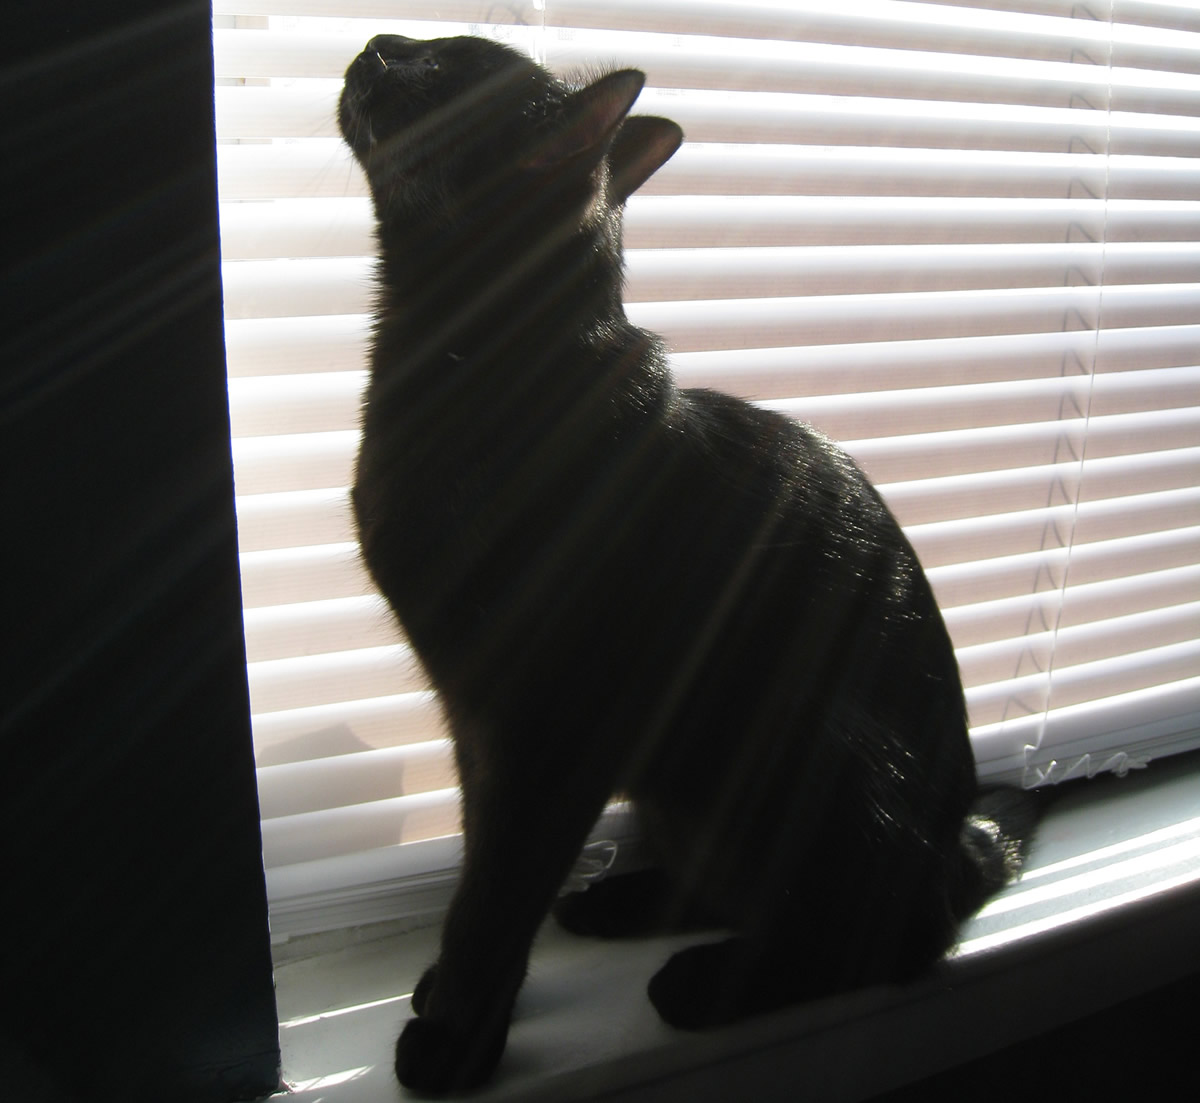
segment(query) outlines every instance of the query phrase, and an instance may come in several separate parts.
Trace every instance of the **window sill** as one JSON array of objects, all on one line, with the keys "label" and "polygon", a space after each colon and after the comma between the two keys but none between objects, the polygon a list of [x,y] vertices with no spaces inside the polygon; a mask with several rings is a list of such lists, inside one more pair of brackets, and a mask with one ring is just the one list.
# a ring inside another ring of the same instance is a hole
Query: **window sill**
[{"label": "window sill", "polygon": [[[693,1035],[673,1031],[660,1023],[644,995],[645,983],[672,950],[702,936],[609,944],[571,938],[549,924],[539,940],[503,1061],[492,1086],[471,1099],[509,1101],[794,1099],[800,1081],[807,1101],[862,1099],[949,1068],[1150,990],[1200,967],[1200,819],[1200,759],[1188,755],[1159,762],[1124,779],[1104,778],[1067,790],[1047,815],[1023,878],[967,925],[959,951],[925,981],[903,989],[868,990],[796,1008],[720,1031]],[[277,947],[276,976],[285,1080],[296,1103],[376,1103],[399,1096],[389,1064],[394,1037],[409,1012],[407,995],[435,951],[437,927],[404,930],[396,923],[293,940]]]}]

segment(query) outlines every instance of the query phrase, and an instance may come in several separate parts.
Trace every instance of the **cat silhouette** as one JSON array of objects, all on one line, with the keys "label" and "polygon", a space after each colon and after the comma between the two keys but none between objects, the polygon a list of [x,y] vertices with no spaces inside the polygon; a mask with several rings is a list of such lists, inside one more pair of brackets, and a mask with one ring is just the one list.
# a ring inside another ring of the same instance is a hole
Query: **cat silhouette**
[{"label": "cat silhouette", "polygon": [[463,1090],[487,1080],[501,1056],[534,938],[599,813],[617,793],[633,801],[654,866],[565,897],[555,912],[569,930],[612,937],[710,925],[726,935],[676,953],[650,981],[648,995],[665,1021],[684,1028],[713,1026],[846,988],[913,978],[953,944],[959,923],[1016,872],[1033,817],[1022,793],[978,791],[960,680],[950,638],[915,553],[882,499],[846,454],[815,430],[722,393],[676,386],[661,339],[630,324],[622,306],[621,206],[680,147],[682,131],[667,119],[629,115],[645,76],[627,69],[568,84],[509,47],[472,36],[425,41],[381,34],[349,65],[339,106],[340,130],[368,178],[378,226],[378,296],[353,502],[363,557],[439,693],[453,738],[463,800],[464,861],[435,962],[423,976],[395,1053],[398,1080],[426,1094]]}]

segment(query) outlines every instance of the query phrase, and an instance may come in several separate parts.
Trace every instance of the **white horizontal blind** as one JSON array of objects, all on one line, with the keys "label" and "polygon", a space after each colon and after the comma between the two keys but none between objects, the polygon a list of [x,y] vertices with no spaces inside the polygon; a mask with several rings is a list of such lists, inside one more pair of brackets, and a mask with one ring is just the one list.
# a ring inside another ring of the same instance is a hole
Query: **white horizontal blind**
[{"label": "white horizontal blind", "polygon": [[846,445],[880,486],[922,556],[957,646],[981,775],[1026,784],[1126,765],[1200,743],[1200,9],[1164,0],[1029,0],[1006,5],[815,0],[346,0],[217,0],[214,7],[221,212],[231,402],[250,676],[268,878],[275,898],[386,877],[443,859],[445,846],[396,846],[457,830],[453,766],[434,700],[359,563],[347,505],[369,321],[372,220],[364,182],[337,139],[333,112],[344,67],[373,33],[484,33],[516,44],[558,71],[606,63],[643,67],[650,80],[636,110],[677,119],[689,141],[628,205],[628,316],[667,339],[681,383],[727,389],[812,422]]}]

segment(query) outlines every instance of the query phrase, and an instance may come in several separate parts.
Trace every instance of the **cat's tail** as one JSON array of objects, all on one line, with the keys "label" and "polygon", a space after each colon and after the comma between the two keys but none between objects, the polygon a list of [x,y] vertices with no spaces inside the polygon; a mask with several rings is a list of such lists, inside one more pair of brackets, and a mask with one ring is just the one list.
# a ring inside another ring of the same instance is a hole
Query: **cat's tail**
[{"label": "cat's tail", "polygon": [[952,890],[951,908],[960,921],[973,914],[993,895],[1017,877],[1025,860],[1041,811],[1040,802],[1030,793],[1014,788],[997,788],[981,791],[969,811],[959,834],[960,875]]}]

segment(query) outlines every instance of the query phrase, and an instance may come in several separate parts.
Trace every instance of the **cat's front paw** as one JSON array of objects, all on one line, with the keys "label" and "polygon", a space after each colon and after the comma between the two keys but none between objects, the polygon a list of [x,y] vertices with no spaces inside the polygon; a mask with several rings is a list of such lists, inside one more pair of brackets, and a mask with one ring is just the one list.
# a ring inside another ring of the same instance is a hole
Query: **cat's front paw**
[{"label": "cat's front paw", "polygon": [[395,1070],[398,1080],[405,1087],[421,1095],[438,1096],[470,1090],[483,1084],[491,1075],[499,1061],[505,1047],[507,1028],[497,1032],[464,1034],[437,1020],[414,1018],[407,1023],[397,1041],[395,1055]]}]

